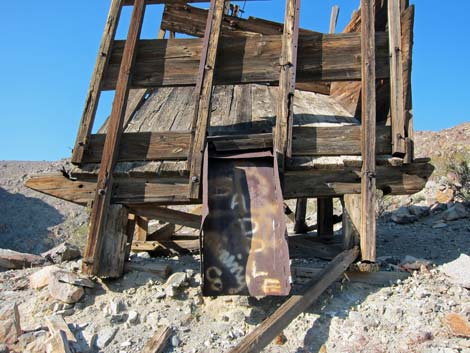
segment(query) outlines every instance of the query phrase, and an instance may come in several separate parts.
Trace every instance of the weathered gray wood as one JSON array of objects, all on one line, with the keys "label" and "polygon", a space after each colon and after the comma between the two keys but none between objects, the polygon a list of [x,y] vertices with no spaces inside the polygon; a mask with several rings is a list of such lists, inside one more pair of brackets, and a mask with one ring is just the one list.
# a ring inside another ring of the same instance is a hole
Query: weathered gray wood
[{"label": "weathered gray wood", "polygon": [[362,154],[363,162],[361,179],[362,211],[360,234],[361,254],[363,261],[375,262],[376,258],[376,163],[375,158],[376,152],[376,86],[375,63],[375,30],[374,9],[372,0],[361,0],[361,8],[362,20],[361,24],[362,48],[362,140]]},{"label": "weathered gray wood", "polygon": [[276,123],[274,137],[274,150],[277,155],[277,159],[280,171],[282,176],[285,163],[285,158],[290,158],[292,155],[292,131],[294,108],[294,99],[297,65],[297,55],[299,32],[300,0],[286,0],[286,5],[284,27],[282,42],[282,48],[280,60],[280,66],[281,70],[279,78],[279,88],[276,113]]},{"label": "weathered gray wood", "polygon": [[[203,39],[176,39],[172,40],[140,40],[137,51],[138,53],[135,73],[130,88],[146,88],[172,86],[195,85],[203,46]],[[221,38],[219,48],[218,63],[215,67],[214,85],[246,83],[278,83],[280,71],[279,60],[282,44],[282,36],[269,35],[265,36],[242,38]],[[360,33],[348,33],[346,34],[300,35],[299,40],[296,82],[356,80],[360,80]],[[389,78],[388,35],[384,32],[377,32],[377,78]],[[115,88],[124,45],[123,41],[115,41],[103,88],[108,89]]]},{"label": "weathered gray wood", "polygon": [[[284,199],[312,198],[322,196],[331,196],[336,197],[346,194],[359,194],[361,190],[361,172],[360,167],[341,167],[334,171],[310,168],[299,170],[286,170],[285,177],[286,183],[283,192]],[[193,203],[197,204],[201,200],[188,200],[188,175],[177,177],[124,177],[114,178],[114,190],[112,196],[112,202],[116,203],[133,204],[147,203],[172,205]],[[396,195],[405,195],[420,192],[434,169],[429,163],[414,163],[406,165],[395,167],[385,166],[377,166],[377,187],[387,194]],[[60,174],[43,175],[33,177],[26,182],[26,186],[37,191],[76,203],[85,205],[92,200],[96,187],[96,176],[91,175],[81,180],[71,180]]]},{"label": "weathered gray wood", "polygon": [[122,61],[119,72],[117,86],[103,152],[92,211],[90,217],[90,224],[86,247],[85,246],[82,270],[85,274],[94,275],[100,272],[100,256],[103,243],[103,231],[107,221],[106,219],[111,200],[112,184],[112,176],[114,167],[117,161],[119,144],[122,133],[127,101],[136,53],[135,49],[140,35],[145,9],[145,0],[136,0],[132,15]]},{"label": "weathered gray wood", "polygon": [[224,0],[211,0],[211,5],[207,19],[206,29],[204,37],[204,41],[203,50],[199,64],[199,70],[196,88],[196,104],[195,115],[192,127],[194,132],[191,140],[189,164],[190,176],[189,197],[193,199],[199,199],[201,191],[202,179],[202,171],[203,157],[206,146],[207,128],[210,123],[210,118],[211,102],[213,86],[215,66],[216,66],[220,34],[225,2]]},{"label": "weathered gray wood", "polygon": [[405,117],[404,98],[403,75],[402,50],[402,41],[400,0],[388,0],[388,19],[390,60],[390,100],[391,98],[390,110],[392,126],[392,147],[394,156],[403,157],[406,151],[405,140]]},{"label": "weathered gray wood", "polygon": [[339,6],[335,5],[332,8],[330,19],[329,32],[331,34],[335,33],[336,31],[337,22],[339,15],[339,10],[340,10]]},{"label": "weathered gray wood", "polygon": [[308,199],[306,198],[299,198],[297,200],[295,214],[295,219],[294,232],[297,234],[302,233],[306,233],[309,229],[306,223],[306,216]]},{"label": "weathered gray wood", "polygon": [[333,215],[333,198],[329,197],[322,197],[317,199],[317,213],[318,235],[322,238],[332,238],[334,235],[334,231],[333,226],[334,228]]},{"label": "weathered gray wood", "polygon": [[152,207],[147,205],[135,205],[131,207],[131,210],[141,217],[145,217],[149,219],[155,219],[164,222],[181,225],[191,228],[196,229],[200,229],[202,219],[201,215],[193,214],[167,208],[155,206]]},{"label": "weathered gray wood", "polygon": [[122,6],[122,0],[113,0],[111,5],[95,65],[86,100],[85,106],[80,123],[71,161],[78,164],[82,161],[83,155],[88,143],[88,138],[91,133],[100,97],[104,75],[108,65],[118,24]]},{"label": "weathered gray wood", "polygon": [[127,260],[128,240],[127,231],[128,211],[123,205],[109,205],[105,226],[103,230],[104,237],[102,243],[101,252],[97,258],[99,259],[98,269],[96,273],[97,276],[108,278],[118,278],[122,275],[125,261]]},{"label": "weathered gray wood", "polygon": [[342,200],[343,210],[342,224],[343,238],[343,247],[345,250],[353,247],[354,246],[359,245],[360,238],[359,234],[361,225],[361,195],[354,195],[346,194]]},{"label": "weathered gray wood", "polygon": [[142,351],[142,353],[162,353],[165,348],[172,333],[172,329],[169,327],[165,326],[161,328],[160,328],[145,345]]},{"label": "weathered gray wood", "polygon": [[282,305],[269,317],[243,339],[242,342],[229,352],[233,353],[258,353],[265,347],[293,320],[300,314],[311,306],[318,298],[332,283],[336,281],[358,256],[359,250],[356,248],[344,252],[339,255],[324,269],[306,285],[302,295],[295,295],[291,297]]}]

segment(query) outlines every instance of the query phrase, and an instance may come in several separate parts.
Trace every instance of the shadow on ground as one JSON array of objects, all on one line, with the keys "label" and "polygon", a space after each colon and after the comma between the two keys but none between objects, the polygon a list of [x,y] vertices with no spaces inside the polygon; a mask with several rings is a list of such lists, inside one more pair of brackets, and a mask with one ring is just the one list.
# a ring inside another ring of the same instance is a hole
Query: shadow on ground
[{"label": "shadow on ground", "polygon": [[50,236],[50,228],[64,222],[64,217],[56,209],[40,199],[27,197],[19,193],[12,194],[0,187],[0,205],[1,209],[0,216],[0,248],[4,248],[22,252],[32,252],[38,254],[50,248],[53,242]]}]

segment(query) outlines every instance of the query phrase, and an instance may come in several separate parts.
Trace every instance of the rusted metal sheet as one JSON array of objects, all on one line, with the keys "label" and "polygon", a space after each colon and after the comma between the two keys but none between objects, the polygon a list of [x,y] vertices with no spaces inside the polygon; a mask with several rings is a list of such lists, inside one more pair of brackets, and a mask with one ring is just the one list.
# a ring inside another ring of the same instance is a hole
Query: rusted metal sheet
[{"label": "rusted metal sheet", "polygon": [[208,296],[227,295],[248,295],[252,296],[281,295],[288,295],[290,291],[290,267],[282,195],[278,174],[277,162],[271,152],[257,152],[253,153],[217,155],[206,156],[203,191],[204,215],[202,234],[202,256],[203,294]]}]

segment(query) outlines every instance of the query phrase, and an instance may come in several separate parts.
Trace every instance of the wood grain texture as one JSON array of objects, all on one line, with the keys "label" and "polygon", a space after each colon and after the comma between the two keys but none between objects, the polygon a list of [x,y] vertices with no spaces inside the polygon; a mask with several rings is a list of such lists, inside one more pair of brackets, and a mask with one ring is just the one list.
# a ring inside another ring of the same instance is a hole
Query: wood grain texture
[{"label": "wood grain texture", "polygon": [[207,20],[201,57],[199,67],[195,93],[196,105],[194,118],[192,126],[193,132],[190,147],[189,160],[188,160],[190,175],[189,197],[193,199],[199,199],[201,193],[203,158],[206,145],[207,133],[207,129],[210,124],[211,105],[215,68],[217,60],[221,27],[225,6],[225,0],[211,0],[211,4]]},{"label": "wood grain texture", "polygon": [[310,307],[327,288],[338,279],[355,260],[360,251],[357,248],[343,252],[334,259],[305,286],[302,295],[293,295],[283,304],[269,317],[250,333],[234,348],[229,353],[258,353],[265,347],[285,328],[299,315]]},{"label": "wood grain texture", "polygon": [[[144,88],[189,85],[195,85],[203,46],[203,39],[177,39],[173,40],[139,40],[136,70],[130,87],[134,88]],[[282,36],[276,35],[241,38],[222,38],[219,47],[218,64],[215,68],[214,84],[261,83],[278,83],[280,71],[279,60],[282,44]],[[299,42],[297,68],[297,82],[351,80],[360,80],[361,76],[360,56],[360,33],[349,33],[348,34],[300,35]],[[377,78],[389,78],[388,35],[381,31],[377,36]],[[109,66],[105,76],[104,89],[115,89],[124,43],[116,40]]]},{"label": "wood grain texture", "polygon": [[317,227],[318,235],[322,238],[326,238],[326,239],[334,237],[334,231],[333,226],[334,228],[333,215],[333,198],[329,197],[321,197],[317,199],[317,221],[318,229]]},{"label": "wood grain texture", "polygon": [[376,85],[375,62],[375,26],[373,0],[361,0],[361,7],[362,21],[361,20],[362,53],[362,152],[363,163],[361,177],[361,189],[362,203],[361,208],[362,212],[360,234],[361,255],[363,261],[375,262],[376,258],[376,162],[375,158],[376,152]]},{"label": "wood grain texture", "polygon": [[[286,185],[283,191],[284,199],[310,198],[325,196],[337,197],[346,194],[359,194],[361,190],[361,167],[342,167],[331,170],[326,169],[317,169],[309,167],[301,170],[285,170]],[[146,203],[159,205],[166,204],[171,205],[200,203],[200,200],[188,200],[188,176],[170,177],[155,176],[151,178],[125,175],[125,177],[115,177],[112,198],[112,203],[122,203],[128,205]],[[395,167],[380,164],[377,168],[377,187],[389,195],[404,195],[413,194],[421,190],[434,169],[430,163],[413,163]],[[89,175],[86,179],[78,180],[71,180],[60,173],[47,175],[35,176],[26,182],[26,186],[40,192],[79,204],[85,205],[92,200],[96,189],[96,175]]]},{"label": "wood grain texture", "polygon": [[149,219],[155,219],[164,222],[181,225],[187,227],[195,229],[200,229],[201,225],[202,217],[199,215],[184,212],[167,208],[155,206],[151,207],[147,205],[135,205],[131,206],[131,210],[142,217],[145,217]]},{"label": "wood grain texture", "polygon": [[294,110],[294,98],[296,77],[297,57],[299,30],[300,4],[300,0],[286,0],[286,5],[284,27],[282,39],[282,47],[280,61],[280,70],[278,96],[276,114],[276,123],[274,137],[274,150],[277,155],[277,159],[282,181],[282,175],[285,163],[285,158],[290,158],[292,155],[292,130]]},{"label": "wood grain texture", "polygon": [[71,162],[78,164],[82,162],[83,155],[88,143],[88,138],[91,133],[99,101],[105,72],[108,65],[121,12],[122,4],[122,0],[113,0],[111,4],[108,16],[95,65],[87,95],[85,106],[80,123],[76,141],[74,147]]},{"label": "wood grain texture", "polygon": [[388,0],[388,17],[389,39],[390,65],[390,111],[392,127],[392,145],[393,155],[399,157],[403,157],[406,151],[405,142],[405,115],[404,100],[403,77],[402,48],[402,40],[400,0]]},{"label": "wood grain texture", "polygon": [[165,326],[156,331],[156,332],[145,345],[141,353],[159,353],[163,352],[165,348],[172,333],[172,328]]},{"label": "wood grain texture", "polygon": [[123,58],[120,68],[114,100],[103,152],[92,211],[90,217],[90,224],[86,247],[85,246],[82,271],[89,275],[96,275],[99,271],[99,258],[103,243],[103,231],[106,224],[106,218],[111,200],[112,178],[113,170],[117,161],[119,144],[122,133],[127,101],[136,54],[136,48],[137,42],[140,36],[145,10],[145,0],[136,0],[133,11],[127,39],[123,54]]}]

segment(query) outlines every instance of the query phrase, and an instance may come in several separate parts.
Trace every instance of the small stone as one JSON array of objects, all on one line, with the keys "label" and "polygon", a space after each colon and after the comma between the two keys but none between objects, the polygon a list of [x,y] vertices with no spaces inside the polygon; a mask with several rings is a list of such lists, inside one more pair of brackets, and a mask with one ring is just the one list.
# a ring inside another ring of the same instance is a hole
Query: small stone
[{"label": "small stone", "polygon": [[49,281],[52,275],[56,272],[60,271],[61,269],[54,265],[50,265],[52,266],[47,266],[32,274],[29,278],[30,288],[35,289],[40,289],[46,287],[49,283]]},{"label": "small stone", "polygon": [[76,246],[66,242],[59,245],[48,251],[40,254],[45,258],[54,263],[62,263],[62,262],[74,260],[80,257],[81,255],[79,248]]},{"label": "small stone", "polygon": [[120,347],[124,348],[132,346],[132,342],[130,341],[125,341],[121,343],[120,346]]},{"label": "small stone", "polygon": [[446,221],[451,221],[460,219],[468,217],[468,213],[465,207],[462,203],[457,203],[451,207],[442,214],[442,219]]},{"label": "small stone", "polygon": [[165,289],[165,295],[170,298],[174,298],[177,297],[178,293],[178,292],[177,288],[170,286]]},{"label": "small stone", "polygon": [[414,215],[419,218],[422,218],[428,216],[430,213],[430,209],[428,206],[424,206],[412,205],[408,207],[410,214]]},{"label": "small stone", "polygon": [[105,328],[98,332],[96,342],[96,346],[101,349],[105,348],[112,341],[116,334],[118,330],[118,328],[114,328],[109,327],[111,328]]},{"label": "small stone", "polygon": [[110,303],[108,308],[108,312],[112,315],[116,315],[126,310],[126,305],[123,299],[121,298],[113,298]]},{"label": "small stone", "polygon": [[0,353],[9,353],[10,351],[7,345],[2,343],[1,345],[0,343]]},{"label": "small stone", "polygon": [[454,190],[450,189],[445,189],[444,187],[444,190],[439,190],[436,195],[436,201],[442,204],[446,204],[453,201],[454,199],[455,194]]},{"label": "small stone", "polygon": [[175,336],[172,336],[171,341],[171,345],[174,347],[179,347],[181,343],[181,342],[178,336],[177,335],[173,335]]},{"label": "small stone", "polygon": [[20,315],[19,317],[18,307],[16,303],[4,305],[0,308],[0,343],[12,344],[16,342],[21,334]]},{"label": "small stone", "polygon": [[394,223],[401,224],[408,224],[416,222],[419,218],[415,215],[411,214],[408,208],[409,207],[406,207],[402,206],[392,214],[391,219]]},{"label": "small stone", "polygon": [[453,283],[468,289],[470,289],[470,256],[461,253],[460,257],[453,261],[443,265],[441,268],[442,272],[444,272],[450,278]]},{"label": "small stone", "polygon": [[164,291],[160,290],[158,291],[154,294],[154,297],[157,299],[162,299],[166,297],[166,293]]},{"label": "small stone", "polygon": [[56,312],[58,314],[64,317],[71,316],[75,313],[75,310],[73,309],[66,309],[64,310],[60,310]]},{"label": "small stone", "polygon": [[448,227],[449,226],[445,223],[441,221],[436,223],[432,226],[435,229],[440,229]]},{"label": "small stone", "polygon": [[136,254],[138,255],[135,255],[139,258],[144,259],[150,259],[151,257],[149,253],[144,251],[145,252],[140,252]]},{"label": "small stone", "polygon": [[127,322],[132,325],[135,325],[139,323],[140,322],[139,318],[139,314],[135,311],[129,311],[128,316]]},{"label": "small stone", "polygon": [[184,272],[177,272],[173,274],[172,274],[167,280],[165,284],[167,287],[180,288],[187,285],[187,274]]},{"label": "small stone", "polygon": [[81,287],[58,281],[60,277],[56,277],[54,273],[50,279],[48,287],[49,293],[53,298],[61,301],[66,303],[73,304],[79,301],[83,297],[84,293],[84,289]]}]

